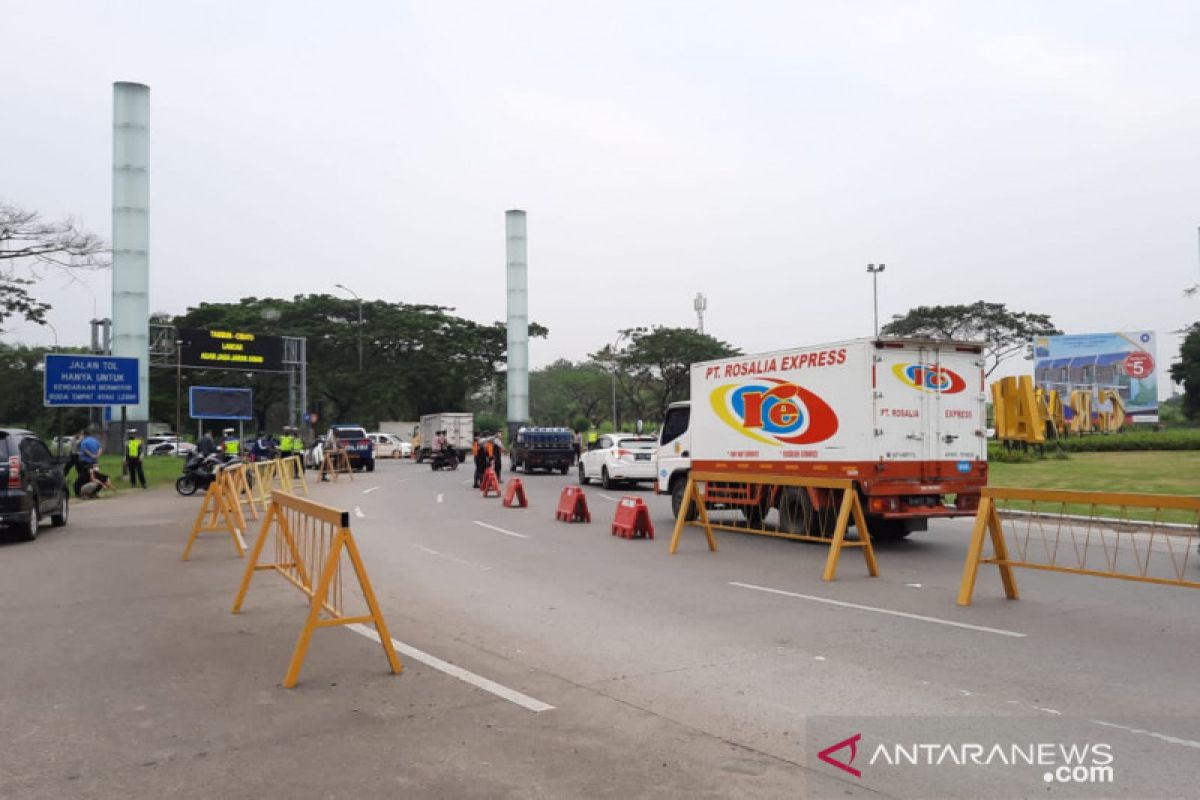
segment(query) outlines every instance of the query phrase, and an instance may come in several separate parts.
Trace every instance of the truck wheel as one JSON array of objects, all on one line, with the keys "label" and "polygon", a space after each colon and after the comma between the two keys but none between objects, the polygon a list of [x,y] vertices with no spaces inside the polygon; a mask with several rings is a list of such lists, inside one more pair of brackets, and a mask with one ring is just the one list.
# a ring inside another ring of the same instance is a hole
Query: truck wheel
[{"label": "truck wheel", "polygon": [[[678,519],[683,501],[687,482],[686,478],[681,478],[674,481],[671,488],[671,499],[673,516]],[[688,507],[685,521],[691,522],[698,518],[699,513],[695,503],[693,502]]]},{"label": "truck wheel", "polygon": [[746,519],[749,528],[757,530],[763,529],[765,517],[769,511],[769,507],[765,507],[765,503],[760,502],[756,504],[741,506],[740,511]]},{"label": "truck wheel", "polygon": [[779,528],[781,532],[797,535],[806,535],[810,533],[809,525],[813,518],[813,509],[811,499],[807,490],[801,487],[787,487],[781,492],[778,504],[779,516]]},{"label": "truck wheel", "polygon": [[578,466],[578,481],[581,486],[585,486],[589,484],[589,480],[586,475],[584,466],[581,461]]}]

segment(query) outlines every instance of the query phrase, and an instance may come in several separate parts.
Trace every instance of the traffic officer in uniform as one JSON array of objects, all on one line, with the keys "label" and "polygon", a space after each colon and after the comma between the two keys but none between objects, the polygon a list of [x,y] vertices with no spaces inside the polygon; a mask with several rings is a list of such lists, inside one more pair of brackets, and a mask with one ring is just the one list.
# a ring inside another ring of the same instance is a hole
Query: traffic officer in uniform
[{"label": "traffic officer in uniform", "polygon": [[237,438],[235,429],[231,428],[226,428],[223,432],[223,437],[220,446],[220,450],[223,457],[226,461],[239,456],[241,443]]},{"label": "traffic officer in uniform", "polygon": [[140,437],[136,428],[129,428],[125,451],[125,466],[131,486],[139,485],[144,489],[148,488],[143,467],[144,449],[144,442]]}]

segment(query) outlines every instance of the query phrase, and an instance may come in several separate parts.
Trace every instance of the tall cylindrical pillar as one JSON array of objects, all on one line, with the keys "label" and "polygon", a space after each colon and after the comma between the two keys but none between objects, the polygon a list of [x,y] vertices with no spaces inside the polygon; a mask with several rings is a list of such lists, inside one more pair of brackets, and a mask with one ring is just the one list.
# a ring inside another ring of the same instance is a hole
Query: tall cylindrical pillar
[{"label": "tall cylindrical pillar", "polygon": [[508,210],[506,214],[507,274],[507,419],[510,429],[529,421],[528,330],[527,260],[526,214],[523,210]]},{"label": "tall cylindrical pillar", "polygon": [[140,403],[127,409],[126,417],[130,422],[148,422],[149,318],[149,209],[148,185],[149,163],[149,87],[139,83],[115,82],[114,87],[113,137],[112,311],[113,325],[112,354],[139,358]]}]

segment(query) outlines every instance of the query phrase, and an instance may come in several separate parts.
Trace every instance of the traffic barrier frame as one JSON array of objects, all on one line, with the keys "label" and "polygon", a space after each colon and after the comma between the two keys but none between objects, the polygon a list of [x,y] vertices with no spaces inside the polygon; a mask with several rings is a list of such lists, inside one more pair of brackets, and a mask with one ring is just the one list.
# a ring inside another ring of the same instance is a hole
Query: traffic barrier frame
[{"label": "traffic barrier frame", "polygon": [[332,473],[333,482],[337,482],[339,474],[345,474],[352,482],[354,478],[347,451],[343,449],[325,450],[322,461],[321,472],[322,477]]},{"label": "traffic barrier frame", "polygon": [[[683,528],[689,524],[700,527],[704,530],[710,553],[719,550],[712,529],[728,530],[759,535],[825,544],[830,546],[823,573],[823,581],[835,580],[841,552],[846,548],[862,549],[869,577],[877,577],[879,573],[873,545],[856,487],[851,479],[693,471],[689,475],[679,513],[676,520],[668,554],[673,556],[677,551]],[[705,504],[702,490],[709,483],[723,483],[798,488],[802,490],[817,489],[841,493],[834,529],[829,537],[751,529],[712,522]],[[846,540],[846,532],[852,518],[858,532],[858,540]],[[698,522],[688,523],[687,510],[692,503],[697,507]]]},{"label": "traffic barrier frame", "polygon": [[[1003,487],[985,487],[982,492],[956,602],[961,606],[971,605],[979,569],[983,565],[997,565],[1006,598],[1012,600],[1020,599],[1014,569],[1020,568],[1117,579],[1188,588],[1200,588],[1200,582],[1183,578],[1200,526],[1200,496],[1103,492]],[[1053,547],[1046,545],[1047,563],[1029,561],[1029,542],[1018,548],[1018,558],[1010,557],[998,501],[1014,501],[1058,505],[1058,518],[1069,520],[1069,546],[1063,552],[1075,554],[1075,564],[1059,563],[1058,555],[1063,536],[1061,521],[1055,529]],[[1096,518],[1094,512],[1101,507],[1157,509],[1152,520]],[[1166,543],[1174,577],[1163,577],[1149,574],[1155,537]],[[1137,566],[1136,572],[1118,570],[1117,563],[1120,553],[1122,528],[1130,528],[1130,548]],[[1168,527],[1157,520],[1163,510],[1191,512],[1195,524]],[[1088,552],[1095,536],[1108,570],[1087,568]],[[1133,528],[1151,528],[1143,550],[1139,551]],[[1077,517],[1067,514],[1067,505],[1090,507],[1093,516]],[[1172,538],[1187,539],[1177,555],[1171,542]],[[983,551],[986,540],[991,542],[993,555],[984,558]],[[1075,523],[1083,526],[1083,532],[1075,532]],[[1081,550],[1078,536],[1085,537]]]},{"label": "traffic barrier frame", "polygon": [[221,465],[207,488],[184,549],[181,560],[188,561],[194,544],[201,533],[223,531],[229,533],[239,557],[244,555],[246,548],[243,532],[248,528],[241,506],[240,497],[240,487],[245,484],[244,463],[232,465]]},{"label": "traffic barrier frame", "polygon": [[[296,684],[314,631],[318,628],[369,623],[374,625],[392,672],[397,675],[403,670],[350,528],[348,512],[274,489],[232,608],[232,614],[239,614],[256,571],[274,571],[309,597],[309,610],[283,681],[284,688],[291,688]],[[342,607],[343,593],[341,567],[343,551],[348,555],[369,613],[346,617]],[[261,563],[266,543],[275,534],[274,562]],[[297,522],[300,530],[294,529],[293,521]]]}]

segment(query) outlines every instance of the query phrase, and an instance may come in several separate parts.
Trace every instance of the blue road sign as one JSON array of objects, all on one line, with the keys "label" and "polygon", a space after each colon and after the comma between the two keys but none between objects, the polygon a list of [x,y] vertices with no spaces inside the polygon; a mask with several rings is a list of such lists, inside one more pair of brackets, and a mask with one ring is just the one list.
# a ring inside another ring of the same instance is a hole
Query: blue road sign
[{"label": "blue road sign", "polygon": [[85,407],[100,406],[130,406],[139,404],[138,358],[127,357],[99,356],[78,354],[46,354],[44,366],[44,405]]}]

